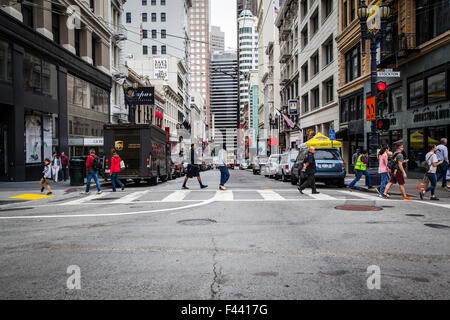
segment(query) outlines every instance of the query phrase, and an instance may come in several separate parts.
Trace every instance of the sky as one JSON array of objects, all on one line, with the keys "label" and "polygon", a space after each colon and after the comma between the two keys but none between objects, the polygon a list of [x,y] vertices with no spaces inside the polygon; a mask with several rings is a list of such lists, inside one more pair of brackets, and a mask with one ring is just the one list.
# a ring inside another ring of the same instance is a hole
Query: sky
[{"label": "sky", "polygon": [[236,14],[236,0],[211,0],[211,25],[218,26],[220,27],[222,32],[225,32],[225,50],[229,50],[232,48],[236,49],[237,41],[237,36],[236,32],[237,27]]}]

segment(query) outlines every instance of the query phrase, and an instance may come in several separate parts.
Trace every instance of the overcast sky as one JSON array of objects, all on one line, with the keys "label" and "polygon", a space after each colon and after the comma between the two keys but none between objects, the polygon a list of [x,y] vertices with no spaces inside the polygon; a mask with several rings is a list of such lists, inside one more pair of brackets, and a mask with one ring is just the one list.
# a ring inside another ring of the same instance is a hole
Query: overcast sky
[{"label": "overcast sky", "polygon": [[237,36],[236,33],[236,28],[237,23],[236,18],[236,0],[211,0],[211,25],[218,26],[220,27],[222,32],[225,32],[225,50],[229,50],[232,48],[236,49]]}]

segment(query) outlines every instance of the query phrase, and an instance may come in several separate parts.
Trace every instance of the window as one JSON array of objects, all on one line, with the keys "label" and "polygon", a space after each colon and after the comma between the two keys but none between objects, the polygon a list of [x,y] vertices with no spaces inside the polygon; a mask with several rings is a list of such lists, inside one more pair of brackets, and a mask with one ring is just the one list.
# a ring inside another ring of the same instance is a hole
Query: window
[{"label": "window", "polygon": [[388,105],[389,109],[389,113],[392,113],[401,111],[402,105],[403,89],[401,86],[391,89],[389,93],[389,103]]},{"label": "window", "polygon": [[445,72],[443,72],[438,74],[428,77],[426,81],[427,81],[427,104],[433,103],[438,101],[445,100],[446,96],[446,81]]},{"label": "window", "polygon": [[326,81],[324,86],[326,91],[326,94],[325,99],[326,103],[329,103],[333,101],[334,99],[334,84],[333,79],[329,79],[331,80]]},{"label": "window", "polygon": [[319,87],[317,87],[312,90],[312,109],[316,109],[320,107],[320,102]]},{"label": "window", "polygon": [[26,52],[24,55],[23,67],[24,83],[24,90],[43,94],[54,99],[57,99],[57,75],[56,66]]},{"label": "window", "polygon": [[151,16],[151,20],[152,22],[156,22],[157,20],[157,14],[156,13],[152,13]]},{"label": "window", "polygon": [[317,53],[312,57],[311,61],[312,59],[313,69],[313,74],[316,75],[319,71],[319,54]]},{"label": "window", "polygon": [[311,36],[315,35],[319,28],[319,20],[318,11],[316,11],[311,18],[312,34]]},{"label": "window", "polygon": [[161,54],[166,54],[166,45],[162,45],[161,48]]},{"label": "window", "polygon": [[153,46],[152,47],[152,54],[155,55],[157,54],[157,46],[155,45]]},{"label": "window", "polygon": [[29,27],[32,28],[34,27],[33,10],[33,9],[32,5],[27,4],[23,4],[22,3],[21,8],[23,19],[23,24],[24,24]]},{"label": "window", "polygon": [[142,6],[146,6],[147,4],[147,0],[142,0]]},{"label": "window", "polygon": [[148,37],[148,30],[144,29],[143,32],[143,39],[147,39]]},{"label": "window", "polygon": [[408,88],[409,104],[409,108],[412,108],[423,105],[424,91],[423,79],[420,79],[420,80],[409,83]]},{"label": "window", "polygon": [[324,51],[323,51],[325,59],[324,61],[325,65],[326,65],[330,64],[333,60],[333,41],[331,38],[324,46]]},{"label": "window", "polygon": [[308,63],[305,63],[302,68],[302,74],[303,80],[303,84],[307,83],[309,79],[308,68]]},{"label": "window", "polygon": [[301,7],[302,17],[305,17],[308,12],[308,2],[307,0],[303,0],[301,3]]},{"label": "window", "polygon": [[148,46],[144,45],[143,48],[143,55],[147,55],[148,53]]},{"label": "window", "polygon": [[74,29],[74,38],[75,52],[77,56],[80,56],[80,29]]},{"label": "window", "polygon": [[127,12],[126,15],[126,23],[131,23],[131,12]]},{"label": "window", "polygon": [[166,13],[162,12],[161,15],[161,22],[166,22]]},{"label": "window", "polygon": [[435,0],[416,0],[416,44],[419,45],[432,39],[450,29],[450,19],[447,18],[450,14],[450,5],[449,1]]},{"label": "window", "polygon": [[302,112],[305,113],[309,112],[309,98],[307,93],[306,95],[302,96]]},{"label": "window", "polygon": [[343,4],[343,10],[342,8],[343,14],[343,27],[345,28],[348,24],[348,17],[347,13],[348,9],[348,4],[346,0],[345,0]]},{"label": "window", "polygon": [[161,0],[161,2],[160,2],[162,6],[165,6],[166,4],[166,0]]},{"label": "window", "polygon": [[0,41],[0,81],[5,81],[10,82],[12,79],[12,56],[11,49],[8,43],[6,42]]},{"label": "window", "polygon": [[324,19],[325,19],[331,14],[333,7],[333,0],[323,0],[323,5]]},{"label": "window", "polygon": [[156,6],[156,0],[151,0],[151,4],[152,6]]},{"label": "window", "polygon": [[350,18],[352,22],[355,19],[356,15],[355,16],[356,12],[355,3],[356,0],[350,0]]},{"label": "window", "polygon": [[147,13],[142,13],[142,22],[147,22]]},{"label": "window", "polygon": [[157,37],[157,30],[153,29],[152,32],[152,39],[156,39]]},{"label": "window", "polygon": [[358,45],[345,54],[346,72],[346,83],[347,83],[361,76],[361,63],[360,48],[359,43]]},{"label": "window", "polygon": [[166,29],[161,29],[161,38],[164,39],[166,38]]},{"label": "window", "polygon": [[93,66],[94,66],[98,65],[96,63],[96,56],[97,46],[97,42],[95,38],[93,36],[91,39],[92,56],[92,62]]},{"label": "window", "polygon": [[306,25],[301,34],[302,36],[303,42],[302,40],[303,49],[308,43],[308,29]]}]

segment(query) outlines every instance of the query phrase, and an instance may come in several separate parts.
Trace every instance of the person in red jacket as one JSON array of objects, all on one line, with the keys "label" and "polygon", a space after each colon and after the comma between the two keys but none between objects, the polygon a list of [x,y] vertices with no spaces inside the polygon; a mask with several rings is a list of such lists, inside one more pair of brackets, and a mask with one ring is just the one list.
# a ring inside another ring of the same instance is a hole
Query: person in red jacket
[{"label": "person in red jacket", "polygon": [[112,187],[113,192],[116,192],[116,182],[121,188],[123,192],[124,189],[124,184],[118,179],[118,175],[120,172],[120,164],[122,160],[121,159],[114,148],[112,149],[111,150],[111,160],[110,171]]},{"label": "person in red jacket", "polygon": [[98,172],[96,168],[94,168],[94,159],[98,157],[95,155],[95,151],[96,150],[92,149],[90,150],[90,154],[88,157],[86,161],[86,189],[83,193],[82,191],[81,194],[89,194],[90,187],[91,181],[93,178],[96,185],[98,191],[97,194],[101,194],[102,192],[98,179]]}]

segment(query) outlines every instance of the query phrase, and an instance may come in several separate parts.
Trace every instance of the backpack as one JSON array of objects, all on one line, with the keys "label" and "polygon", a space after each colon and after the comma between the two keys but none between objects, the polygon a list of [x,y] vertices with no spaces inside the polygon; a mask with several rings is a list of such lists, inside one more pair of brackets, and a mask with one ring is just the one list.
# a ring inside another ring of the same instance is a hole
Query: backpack
[{"label": "backpack", "polygon": [[390,159],[389,160],[387,166],[391,171],[392,172],[394,172],[397,166],[398,162],[397,159],[396,161],[397,155],[401,152],[395,152],[392,158]]},{"label": "backpack", "polygon": [[430,155],[427,159],[421,162],[421,166],[425,171],[426,174],[431,168],[432,164],[430,165],[428,161],[430,160],[433,155]]},{"label": "backpack", "polygon": [[92,167],[95,171],[99,171],[102,170],[103,166],[101,159],[98,157],[94,156],[93,159],[93,163]]}]

